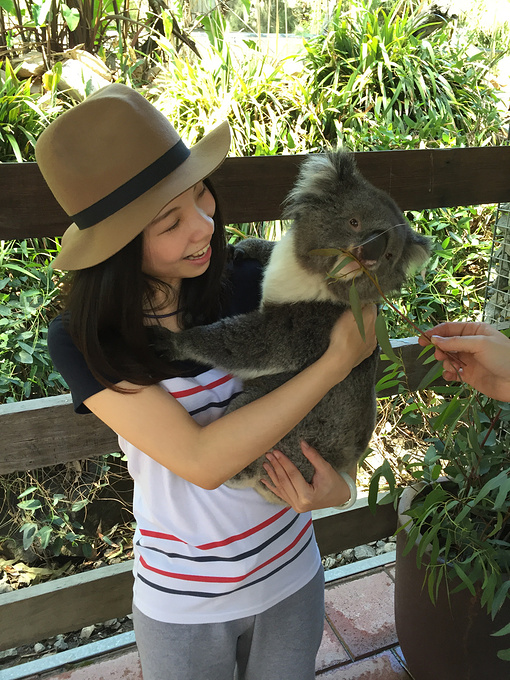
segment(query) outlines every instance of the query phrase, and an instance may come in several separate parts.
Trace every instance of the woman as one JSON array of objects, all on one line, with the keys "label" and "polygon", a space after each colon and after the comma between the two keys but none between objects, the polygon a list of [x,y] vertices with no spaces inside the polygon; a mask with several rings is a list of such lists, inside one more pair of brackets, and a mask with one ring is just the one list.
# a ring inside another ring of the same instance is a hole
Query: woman
[{"label": "woman", "polygon": [[228,256],[223,228],[208,178],[229,152],[230,135],[227,123],[220,125],[189,150],[164,116],[132,89],[116,83],[101,90],[57,119],[42,133],[36,148],[37,161],[49,187],[74,222],[65,233],[54,267],[71,271],[63,313],[50,325],[49,346],[54,363],[69,384],[77,412],[92,412],[116,432],[134,482],[135,538],[134,627],[145,680],[188,679],[229,680],[237,668],[238,678],[265,680],[311,680],[323,627],[323,575],[308,510],[350,502],[350,485],[304,443],[303,451],[317,470],[310,485],[278,451],[268,455],[269,486],[292,507],[277,507],[266,502],[253,489],[233,490],[222,484],[270,448],[375,348],[375,307],[364,309],[366,340],[362,341],[352,313],[342,315],[332,332],[329,348],[316,362],[270,394],[222,418],[226,404],[243,388],[238,380],[214,368],[180,363],[168,368],[150,350],[150,325],[161,324],[173,331],[253,309],[257,304],[260,267],[256,262]]}]

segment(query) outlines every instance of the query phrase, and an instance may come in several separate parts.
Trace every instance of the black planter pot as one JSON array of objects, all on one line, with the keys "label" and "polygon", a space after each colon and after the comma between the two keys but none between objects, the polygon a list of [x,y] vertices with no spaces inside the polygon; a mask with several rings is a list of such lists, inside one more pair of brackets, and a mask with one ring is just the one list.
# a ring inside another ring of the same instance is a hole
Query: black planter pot
[{"label": "black planter pot", "polygon": [[[465,589],[448,597],[443,581],[435,605],[431,603],[427,588],[423,588],[426,567],[417,568],[416,557],[416,544],[406,556],[402,555],[406,540],[407,528],[397,535],[396,577],[395,582],[395,620],[398,639],[408,667],[415,680],[510,680],[510,663],[497,658],[497,651],[508,646],[508,638],[490,636],[510,621],[510,604],[508,600],[493,621],[480,604],[478,596],[474,597]],[[409,487],[402,496],[399,508],[399,527],[407,522],[410,517],[403,515],[417,492]]]}]

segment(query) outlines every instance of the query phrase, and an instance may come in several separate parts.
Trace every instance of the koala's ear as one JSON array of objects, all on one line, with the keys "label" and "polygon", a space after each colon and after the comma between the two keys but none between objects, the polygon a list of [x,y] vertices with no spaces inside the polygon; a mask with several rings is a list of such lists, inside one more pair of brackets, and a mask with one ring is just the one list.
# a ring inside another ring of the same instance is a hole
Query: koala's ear
[{"label": "koala's ear", "polygon": [[344,183],[350,183],[355,179],[359,178],[360,174],[356,164],[354,153],[341,149],[328,154],[331,163],[335,170],[337,181]]},{"label": "koala's ear", "polygon": [[411,231],[411,242],[407,250],[408,255],[405,270],[406,268],[406,274],[410,274],[417,270],[421,266],[426,263],[430,256],[431,247],[429,239],[421,235]]},{"label": "koala's ear", "polygon": [[315,204],[325,197],[338,195],[340,187],[347,188],[360,178],[359,172],[357,170],[353,153],[344,151],[339,151],[322,154],[315,154],[308,157],[301,164],[296,182],[284,202],[284,218],[293,219],[298,217],[302,208]]}]

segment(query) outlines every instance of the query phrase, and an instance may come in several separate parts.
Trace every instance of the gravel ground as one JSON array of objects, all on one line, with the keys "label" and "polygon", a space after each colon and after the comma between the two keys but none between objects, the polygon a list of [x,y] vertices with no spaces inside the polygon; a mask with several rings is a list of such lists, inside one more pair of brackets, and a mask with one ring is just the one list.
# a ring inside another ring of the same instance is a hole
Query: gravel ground
[{"label": "gravel ground", "polygon": [[80,630],[60,635],[38,642],[33,645],[27,645],[0,652],[0,672],[4,669],[25,663],[84,645],[88,643],[95,642],[133,629],[131,614],[126,617],[112,620],[99,624],[87,626]]},{"label": "gravel ground", "polygon": [[322,558],[322,563],[324,567],[325,571],[379,555],[388,553],[396,550],[396,541],[395,536],[382,540],[353,548],[348,549],[336,554],[327,555]]}]

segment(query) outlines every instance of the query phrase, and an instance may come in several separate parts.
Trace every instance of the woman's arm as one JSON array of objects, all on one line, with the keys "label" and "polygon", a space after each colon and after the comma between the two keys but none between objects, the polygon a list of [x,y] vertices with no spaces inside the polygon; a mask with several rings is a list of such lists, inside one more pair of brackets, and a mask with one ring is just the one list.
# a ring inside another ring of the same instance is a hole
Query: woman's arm
[{"label": "woman's arm", "polygon": [[203,488],[212,489],[220,485],[267,451],[286,434],[316,405],[329,389],[346,377],[352,369],[372,353],[376,345],[374,326],[377,309],[373,305],[364,308],[365,343],[361,339],[355,319],[350,311],[343,314],[334,327],[328,349],[317,361],[271,393],[205,426],[198,425],[172,396],[156,385],[140,389],[128,383],[120,383],[120,387],[137,390],[129,394],[103,390],[85,400],[86,406],[111,428],[136,447],[176,474]]}]

